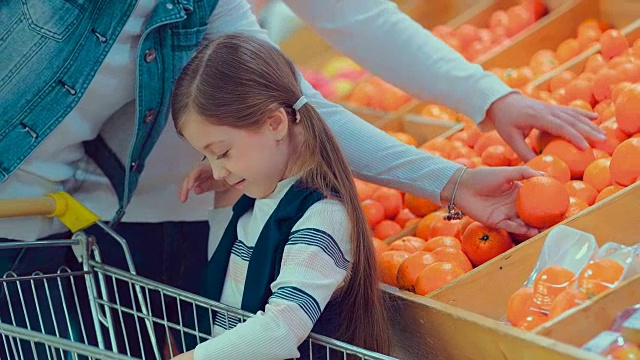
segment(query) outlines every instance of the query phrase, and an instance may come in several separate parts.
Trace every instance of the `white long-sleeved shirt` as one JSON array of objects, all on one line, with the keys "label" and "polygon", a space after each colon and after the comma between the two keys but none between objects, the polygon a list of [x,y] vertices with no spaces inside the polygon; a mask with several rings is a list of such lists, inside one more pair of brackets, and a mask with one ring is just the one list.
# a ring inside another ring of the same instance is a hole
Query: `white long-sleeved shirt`
[{"label": "white long-sleeved shirt", "polygon": [[[293,228],[288,242],[284,249],[279,276],[271,285],[272,294],[265,309],[243,323],[236,317],[217,314],[214,324],[213,338],[197,346],[194,355],[195,360],[224,359],[286,359],[299,357],[297,347],[304,341],[337,288],[342,285],[348,271],[351,257],[350,226],[345,207],[337,200],[323,199],[311,206]],[[253,208],[239,219],[237,227],[238,238],[233,246],[220,302],[240,309],[249,260],[260,232],[286,192],[294,183],[297,177],[293,177],[280,182],[273,193],[265,198],[256,200]],[[209,258],[213,254],[222,237],[231,214],[231,208],[213,209],[210,214],[211,231],[209,241]]]},{"label": "white long-sleeved shirt", "polygon": [[[469,63],[399,11],[393,3],[383,0],[291,0],[287,3],[339,49],[386,80],[422,99],[432,99],[480,121],[490,104],[510,91],[502,82],[476,65]],[[110,219],[117,209],[117,196],[106,178],[93,162],[85,156],[82,142],[93,138],[109,118],[122,108],[115,116],[135,119],[133,108],[124,106],[134,101],[135,60],[137,47],[145,22],[158,0],[139,0],[137,7],[82,98],[73,110],[11,177],[0,186],[0,198],[37,196],[60,190],[68,191],[102,218]],[[419,150],[403,145],[338,105],[328,102],[306,82],[301,86],[311,104],[317,108],[334,132],[355,174],[362,179],[393,187],[438,201],[440,192],[459,165],[427,154]],[[172,126],[167,125],[147,161],[136,191],[123,221],[132,222],[191,221],[204,220],[212,200],[210,195],[194,197],[186,204],[180,204],[176,195],[185,176],[200,156],[176,135]],[[221,0],[211,17],[207,38],[212,39],[229,32],[242,31],[267,39],[266,32],[261,29],[245,0]],[[66,230],[56,218],[27,217],[17,219],[0,219],[0,237],[24,240],[32,240]],[[122,142],[125,154],[129,143]],[[123,139],[129,139],[131,134],[123,134]]]}]

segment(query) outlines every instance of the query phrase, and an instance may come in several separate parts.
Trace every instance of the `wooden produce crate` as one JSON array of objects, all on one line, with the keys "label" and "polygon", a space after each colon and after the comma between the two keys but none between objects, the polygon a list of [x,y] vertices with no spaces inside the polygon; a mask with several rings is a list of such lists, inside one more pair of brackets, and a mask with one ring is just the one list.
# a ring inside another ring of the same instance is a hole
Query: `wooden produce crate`
[{"label": "wooden produce crate", "polygon": [[[610,329],[615,320],[616,316],[621,312],[626,309],[640,303],[640,274],[620,284],[615,291],[609,292],[589,302],[568,311],[555,321],[544,324],[538,329],[536,329],[536,333],[577,347],[582,346],[601,332]],[[589,326],[585,326],[585,322],[588,322]],[[640,239],[636,238],[638,242]]]},{"label": "wooden produce crate", "polygon": [[[393,320],[391,324],[394,338],[394,355],[400,358],[467,359],[602,359],[602,357],[577,348],[578,343],[590,335],[590,331],[574,338],[569,335],[563,335],[563,324],[573,324],[585,328],[593,326],[595,331],[604,327],[604,323],[580,323],[579,319],[586,321],[591,318],[584,314],[599,314],[598,305],[608,304],[610,299],[626,298],[627,293],[637,294],[637,278],[632,279],[612,292],[602,294],[592,301],[573,309],[530,333],[518,329],[502,323],[510,295],[524,284],[534,267],[549,230],[548,230],[469,272],[425,297],[382,285]],[[593,234],[600,246],[611,241],[627,245],[634,245],[640,241],[637,224],[640,219],[640,186],[636,184],[569,219],[565,220],[562,224]],[[618,307],[622,308],[627,304],[621,299]],[[622,291],[621,295],[614,295],[616,291]]]},{"label": "wooden produce crate", "polygon": [[[578,74],[582,72],[589,57],[600,52],[601,48],[600,45],[595,45],[587,51],[583,53],[548,73],[531,82],[528,86],[529,87],[537,89],[547,89],[549,81],[554,77],[566,70],[570,70]],[[629,24],[620,30],[627,38],[631,46],[631,44],[636,40],[640,38],[640,17],[633,22]]]},{"label": "wooden produce crate", "polygon": [[563,1],[548,2],[550,13],[525,30],[515,36],[502,46],[496,48],[479,58],[477,62],[487,69],[498,67],[505,68],[525,66],[536,52],[542,49],[548,49],[555,51],[558,45],[565,40],[576,37],[577,28],[585,19],[600,19],[604,17],[598,0],[569,0]]}]

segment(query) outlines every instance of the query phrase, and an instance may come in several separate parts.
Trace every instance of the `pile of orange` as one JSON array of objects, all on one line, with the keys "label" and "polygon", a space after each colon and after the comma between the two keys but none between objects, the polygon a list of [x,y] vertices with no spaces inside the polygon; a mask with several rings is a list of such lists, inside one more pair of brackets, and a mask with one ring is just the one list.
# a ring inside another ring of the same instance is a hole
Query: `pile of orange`
[{"label": "pile of orange", "polygon": [[556,265],[546,266],[536,277],[532,286],[520,288],[511,295],[507,307],[507,321],[518,328],[529,331],[594,297],[614,287],[621,279],[625,268],[617,261],[607,258],[600,258],[591,261],[577,274],[564,267]]},{"label": "pile of orange", "polygon": [[488,23],[486,27],[477,27],[471,24],[464,24],[456,28],[445,25],[440,25],[433,28],[432,33],[461,54],[469,61],[475,61],[491,50],[507,42],[509,38],[513,37],[534,23],[548,12],[543,1],[537,0],[522,0],[521,4],[515,5],[504,10],[497,10],[491,14]]},{"label": "pile of orange", "polygon": [[[532,56],[527,65],[513,68],[493,68],[489,70],[495,74],[504,82],[511,87],[517,89],[523,88],[536,78],[549,72],[597,44],[603,42],[608,45],[612,43],[608,31],[608,26],[596,20],[590,19],[580,24],[577,29],[577,33],[576,37],[567,39],[560,43],[555,50],[549,49],[542,49],[538,51]],[[563,74],[558,79],[553,81],[554,87],[558,84],[564,84],[576,77],[574,73],[568,72]]]},{"label": "pile of orange", "polygon": [[404,236],[388,245],[381,240],[373,238],[381,281],[389,285],[413,292],[419,295],[426,295],[446,284],[465,273],[510,249],[514,246],[508,233],[501,230],[489,228],[467,217],[460,220],[448,221],[444,219],[445,210],[437,210],[425,216],[419,220],[414,236]]}]

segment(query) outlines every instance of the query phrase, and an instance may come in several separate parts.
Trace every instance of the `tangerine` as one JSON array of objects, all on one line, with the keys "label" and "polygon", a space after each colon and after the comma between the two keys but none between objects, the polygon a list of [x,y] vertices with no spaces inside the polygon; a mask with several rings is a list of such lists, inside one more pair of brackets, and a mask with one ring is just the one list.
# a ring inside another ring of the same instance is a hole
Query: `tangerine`
[{"label": "tangerine", "polygon": [[408,209],[412,213],[418,217],[422,217],[427,215],[433,212],[441,207],[440,205],[434,203],[427,199],[419,197],[415,195],[409,193],[405,193],[404,198],[404,207]]},{"label": "tangerine", "polygon": [[563,160],[568,166],[571,173],[571,179],[581,179],[585,169],[595,158],[592,148],[588,147],[586,150],[581,150],[571,143],[563,139],[558,138],[550,141],[547,146],[543,149],[542,153],[554,155]]},{"label": "tangerine", "polygon": [[632,184],[637,181],[640,176],[640,138],[631,138],[622,142],[614,151],[612,155],[609,168],[612,181],[617,184],[623,186],[627,186]]},{"label": "tangerine", "polygon": [[640,132],[640,84],[635,84],[628,87],[621,92],[615,102],[615,115],[620,129],[628,135],[633,135]]},{"label": "tangerine", "polygon": [[374,235],[378,238],[382,239],[386,239],[397,234],[401,232],[403,228],[399,224],[392,220],[387,220],[385,219],[378,223],[374,228]]},{"label": "tangerine", "polygon": [[411,254],[420,251],[424,250],[426,245],[426,241],[420,238],[412,236],[405,236],[391,243],[388,250],[398,250],[405,251]]},{"label": "tangerine", "polygon": [[409,252],[403,251],[387,251],[382,254],[379,259],[379,264],[378,268],[381,281],[386,284],[397,287],[397,276],[398,270],[401,264],[404,260],[410,256]]},{"label": "tangerine", "polygon": [[415,283],[415,290],[416,294],[424,296],[457,278],[464,275],[464,271],[454,264],[446,262],[436,262],[425,267],[418,276]]},{"label": "tangerine", "polygon": [[553,178],[546,176],[539,176],[525,180],[519,190],[516,199],[516,209],[519,216],[524,222],[531,226],[539,228],[547,228],[561,221],[568,210],[569,206],[569,195],[563,184]]},{"label": "tangerine", "polygon": [[534,302],[543,310],[549,310],[553,301],[555,300],[558,295],[568,288],[575,278],[575,274],[570,270],[561,266],[555,265],[551,265],[541,270],[534,280]]},{"label": "tangerine", "polygon": [[435,256],[438,261],[444,262],[448,262],[456,265],[465,272],[471,271],[473,268],[472,264],[467,256],[463,253],[461,249],[456,248],[452,247],[440,247],[430,252]]},{"label": "tangerine", "polygon": [[587,298],[591,298],[603,292],[612,288],[621,279],[625,269],[621,264],[614,260],[609,258],[600,258],[591,261],[584,267],[578,277],[578,288],[580,292],[584,293]]},{"label": "tangerine", "polygon": [[525,165],[534,170],[540,171],[564,184],[569,181],[571,177],[571,173],[569,168],[567,164],[557,156],[549,154],[544,155],[539,155],[527,162]]},{"label": "tangerine", "polygon": [[455,237],[449,236],[437,236],[427,241],[424,249],[427,251],[432,251],[440,247],[450,247],[454,248],[461,249],[461,244],[459,239]]},{"label": "tangerine", "polygon": [[376,201],[383,205],[386,219],[393,219],[399,213],[403,206],[403,198],[399,190],[391,189],[392,188],[381,187],[371,196],[372,200]]},{"label": "tangerine", "polygon": [[593,186],[598,193],[602,191],[606,187],[612,184],[611,176],[609,170],[610,160],[608,157],[603,159],[597,159],[588,165],[584,173],[583,177],[583,181]]},{"label": "tangerine", "polygon": [[372,228],[383,220],[384,220],[385,216],[384,209],[383,205],[376,201],[368,199],[361,202],[361,206],[364,215],[368,223]]},{"label": "tangerine", "polygon": [[486,226],[478,222],[475,222],[468,226],[462,238],[462,251],[476,267],[488,261],[512,248],[514,245],[509,235],[505,230],[492,228]]},{"label": "tangerine", "polygon": [[534,305],[533,300],[533,287],[522,287],[516,291],[510,296],[507,307],[507,320],[514,326],[522,322],[533,308]]},{"label": "tangerine", "polygon": [[418,277],[424,268],[438,261],[436,259],[430,252],[424,251],[419,251],[410,255],[401,263],[397,273],[397,283],[399,288],[405,290],[415,292],[415,284]]},{"label": "tangerine", "polygon": [[582,200],[586,202],[589,206],[594,204],[596,199],[598,195],[598,191],[591,185],[583,181],[577,180],[573,180],[565,183],[565,187],[570,197],[574,197]]}]

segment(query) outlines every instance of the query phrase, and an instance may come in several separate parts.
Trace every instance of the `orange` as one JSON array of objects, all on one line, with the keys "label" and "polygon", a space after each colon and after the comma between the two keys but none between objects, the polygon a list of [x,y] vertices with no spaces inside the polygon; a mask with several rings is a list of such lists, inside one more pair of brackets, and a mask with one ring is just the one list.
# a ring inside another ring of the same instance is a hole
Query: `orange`
[{"label": "orange", "polygon": [[428,104],[424,106],[420,112],[420,115],[426,118],[434,120],[452,121],[456,120],[457,116],[456,112],[450,109],[440,105],[434,104]]},{"label": "orange", "polygon": [[606,187],[612,184],[611,176],[609,170],[610,159],[597,159],[588,165],[584,173],[583,177],[583,181],[593,186],[596,191],[600,192]]},{"label": "orange", "polygon": [[612,102],[615,102],[621,93],[628,88],[634,85],[632,84],[634,83],[627,81],[622,81],[615,85],[611,88],[611,98]]},{"label": "orange", "polygon": [[640,64],[633,62],[626,62],[619,65],[614,69],[620,74],[620,80],[623,81],[632,83],[640,81]]},{"label": "orange", "polygon": [[615,110],[613,102],[611,99],[605,99],[597,104],[594,108],[594,111],[599,115],[598,119],[594,121],[597,124],[601,123],[610,119],[615,116]]},{"label": "orange", "polygon": [[389,246],[383,241],[379,239],[374,237],[375,238],[372,238],[375,257],[376,257],[377,261],[383,253],[389,250]]},{"label": "orange", "polygon": [[481,136],[481,132],[477,127],[473,126],[468,126],[451,136],[451,141],[460,141],[464,143],[469,147],[473,148],[475,144]]},{"label": "orange", "polygon": [[640,84],[635,84],[622,91],[616,100],[615,105],[615,115],[620,129],[628,135],[633,135],[640,132]]},{"label": "orange", "polygon": [[468,216],[463,216],[463,217],[460,222],[458,236],[457,234],[458,239],[462,239],[462,237],[468,226],[475,222],[475,220],[474,220]]},{"label": "orange", "polygon": [[582,200],[586,202],[589,206],[594,204],[595,200],[598,195],[598,191],[591,185],[583,181],[577,180],[566,182],[565,187],[570,197],[574,197]]},{"label": "orange", "polygon": [[534,302],[543,310],[549,310],[552,303],[560,293],[567,289],[575,278],[575,274],[570,270],[561,266],[555,265],[551,265],[541,270],[534,280]]},{"label": "orange", "polygon": [[361,202],[361,206],[365,217],[368,223],[372,228],[380,222],[385,218],[384,208],[383,205],[376,201],[368,199]]},{"label": "orange", "polygon": [[605,131],[606,140],[602,141],[594,141],[592,145],[594,149],[599,149],[604,151],[611,155],[615,149],[621,142],[625,141],[628,137],[624,132],[620,130],[617,121],[613,119],[606,122],[602,123],[599,127]]},{"label": "orange", "polygon": [[603,292],[612,288],[621,278],[624,272],[624,268],[621,264],[614,260],[609,258],[600,258],[589,262],[583,269],[578,277],[578,287],[579,291],[585,294],[587,298],[591,298]]},{"label": "orange", "polygon": [[571,173],[571,179],[581,179],[585,169],[595,158],[592,148],[588,148],[584,150],[579,149],[571,143],[563,139],[558,138],[550,141],[548,145],[543,149],[542,153],[554,155],[563,160],[568,166]]},{"label": "orange", "polygon": [[473,267],[468,257],[463,253],[461,249],[456,248],[452,247],[439,247],[431,252],[436,258],[439,262],[448,262],[453,264],[457,266],[465,272],[472,271]]},{"label": "orange", "polygon": [[445,262],[436,262],[423,269],[418,276],[415,283],[415,292],[419,295],[426,295],[446,284],[458,277],[463,275],[464,271],[457,266],[453,264]]},{"label": "orange", "polygon": [[548,321],[548,316],[543,313],[536,311],[532,311],[527,314],[526,319],[517,325],[518,329],[519,328],[526,331],[530,331],[535,329],[539,326]]},{"label": "orange", "polygon": [[431,226],[436,219],[441,218],[446,214],[446,210],[442,209],[431,213],[422,218],[422,219],[418,224],[415,234],[416,236],[426,240],[430,239],[429,238],[429,233]]},{"label": "orange", "polygon": [[404,132],[394,132],[388,131],[387,133],[399,141],[411,146],[417,147],[418,143],[416,139],[412,136],[411,135]]},{"label": "orange", "polygon": [[596,101],[601,101],[611,97],[612,86],[618,83],[621,79],[619,73],[615,70],[608,68],[602,68],[596,75],[593,82],[593,95]]},{"label": "orange", "polygon": [[582,293],[577,290],[572,288],[568,288],[559,294],[551,304],[549,311],[549,319],[552,319],[560,315],[566,311],[574,307],[579,305],[587,299]]},{"label": "orange", "polygon": [[591,105],[585,101],[583,100],[577,99],[579,100],[574,100],[569,103],[568,106],[571,107],[584,110],[586,111],[593,112],[593,109]]},{"label": "orange", "polygon": [[360,201],[364,201],[365,200],[370,199],[373,194],[380,187],[377,185],[373,184],[354,178],[354,182],[358,196]]},{"label": "orange", "polygon": [[547,176],[539,176],[525,180],[519,190],[516,199],[516,209],[519,216],[524,222],[531,226],[539,228],[546,228],[554,225],[562,220],[569,207],[569,195],[564,185],[555,179]]},{"label": "orange", "polygon": [[420,238],[412,236],[405,236],[391,243],[389,247],[390,250],[398,250],[405,251],[411,254],[420,251],[424,250],[426,245],[426,241]]},{"label": "orange", "polygon": [[606,62],[601,54],[597,54],[591,55],[587,60],[585,64],[584,71],[586,73],[590,73],[594,74],[598,73],[601,69],[606,67]]},{"label": "orange", "polygon": [[539,155],[527,162],[525,165],[531,168],[531,169],[544,172],[547,175],[552,177],[562,183],[565,183],[569,181],[571,177],[570,169],[566,163],[558,157],[554,155],[546,154],[548,155]]},{"label": "orange", "polygon": [[510,160],[507,148],[501,145],[493,145],[485,149],[481,156],[482,161],[485,165],[492,166],[509,166],[511,161]]},{"label": "orange", "polygon": [[383,283],[393,286],[397,287],[397,276],[398,270],[401,264],[405,259],[409,257],[409,253],[405,251],[387,251],[380,256],[378,264],[379,264],[378,268],[380,279]]},{"label": "orange", "polygon": [[517,89],[521,88],[531,82],[535,77],[534,72],[528,67],[524,67],[520,68],[511,68],[506,70],[504,76],[504,82],[512,88]]},{"label": "orange", "polygon": [[442,217],[437,217],[433,222],[429,230],[428,235],[428,240],[438,236],[457,236],[460,222],[460,220],[446,220]]},{"label": "orange", "polygon": [[492,29],[498,28],[502,28],[506,29],[506,28],[508,24],[509,18],[505,11],[503,10],[496,10],[496,11],[492,13],[489,19],[489,28]]},{"label": "orange", "polygon": [[589,207],[589,205],[583,200],[579,198],[574,197],[570,197],[569,208],[566,213],[565,212],[564,218],[569,218]]},{"label": "orange", "polygon": [[522,287],[514,292],[510,297],[508,302],[507,309],[507,320],[514,326],[522,322],[526,317],[528,313],[532,310],[534,305],[533,300],[533,287]]},{"label": "orange", "polygon": [[478,222],[475,222],[468,226],[462,238],[462,250],[476,267],[488,261],[512,248],[514,245],[508,233],[501,229],[490,228]]},{"label": "orange", "polygon": [[552,91],[551,96],[551,100],[556,102],[552,104],[556,104],[565,105],[569,103],[569,101],[567,97],[567,92],[565,87],[562,87]]},{"label": "orange", "polygon": [[[612,157],[608,153],[602,150],[593,148],[595,149],[592,150],[594,151],[594,155],[596,160],[601,159],[609,159]],[[585,170],[586,172],[586,169]]]},{"label": "orange", "polygon": [[386,219],[392,219],[399,213],[403,206],[403,198],[399,190],[391,189],[392,188],[381,187],[371,196],[372,200],[376,201],[383,205]]},{"label": "orange", "polygon": [[508,8],[506,12],[509,19],[506,29],[506,34],[509,38],[527,28],[530,25],[535,21],[534,15],[527,10],[528,9],[521,5],[515,5],[509,8]]},{"label": "orange", "polygon": [[635,344],[630,342],[626,342],[625,344],[617,347],[612,351],[610,353],[608,357],[614,360],[635,360],[640,359],[640,347]]},{"label": "orange", "polygon": [[422,270],[433,263],[437,262],[436,258],[429,252],[425,251],[419,251],[410,255],[401,263],[397,273],[397,284],[400,289],[402,289],[414,292],[415,291],[414,287],[417,279]]},{"label": "orange", "polygon": [[468,146],[464,143],[460,141],[456,140],[452,140],[453,148],[449,154],[449,159],[466,158],[470,158],[475,156],[476,154],[473,149]]},{"label": "orange", "polygon": [[455,237],[449,236],[437,236],[427,241],[424,249],[427,251],[432,251],[440,247],[450,247],[454,248],[461,249],[461,244],[459,239]]},{"label": "orange", "polygon": [[621,143],[613,152],[609,168],[611,176],[613,182],[622,186],[627,186],[637,181],[637,180],[640,175],[640,138],[630,138]]},{"label": "orange", "polygon": [[422,217],[440,208],[441,206],[430,201],[430,200],[423,198],[417,196],[409,193],[405,193],[404,198],[404,207],[408,209],[412,213],[418,217]]},{"label": "orange", "polygon": [[463,24],[453,30],[452,33],[461,43],[463,47],[467,47],[472,43],[479,39],[478,30],[476,26],[469,24]]},{"label": "orange", "polygon": [[547,49],[542,49],[533,54],[530,60],[529,64],[532,69],[536,75],[541,75],[549,72],[559,66],[559,63],[557,59],[554,51]]},{"label": "orange", "polygon": [[426,150],[432,151],[436,151],[442,154],[442,156],[448,158],[449,154],[453,148],[450,140],[448,139],[436,137],[430,140],[419,147],[421,150],[428,151]]},{"label": "orange", "polygon": [[374,235],[378,238],[382,239],[386,239],[401,232],[403,228],[393,220],[387,220],[385,219],[378,223],[374,228]]},{"label": "orange", "polygon": [[566,94],[566,101],[570,102],[578,99],[583,100],[591,104],[593,103],[592,85],[592,81],[582,78],[578,77],[570,82],[565,88]]},{"label": "orange", "polygon": [[404,228],[405,227],[407,222],[414,219],[417,219],[418,217],[412,213],[409,209],[403,208],[394,219],[394,221]]},{"label": "orange", "polygon": [[475,153],[481,156],[484,151],[490,146],[495,145],[500,145],[508,147],[507,143],[501,138],[497,131],[493,130],[488,132],[482,133],[479,138],[474,147]]},{"label": "orange", "polygon": [[624,189],[625,188],[617,184],[612,185],[605,188],[601,191],[596,199],[596,203],[597,203],[607,198]]},{"label": "orange", "polygon": [[578,30],[577,41],[579,42],[580,46],[583,51],[589,48],[597,43],[602,33],[600,29],[596,27],[586,27],[580,28],[579,26]]},{"label": "orange", "polygon": [[581,46],[577,39],[571,38],[565,40],[559,44],[556,50],[556,57],[559,62],[563,63],[567,61],[580,54],[581,50]]},{"label": "orange", "polygon": [[609,29],[604,32],[600,37],[599,42],[601,46],[601,53],[605,59],[610,59],[622,53],[629,48],[629,44],[626,38],[619,30],[615,29]]}]

